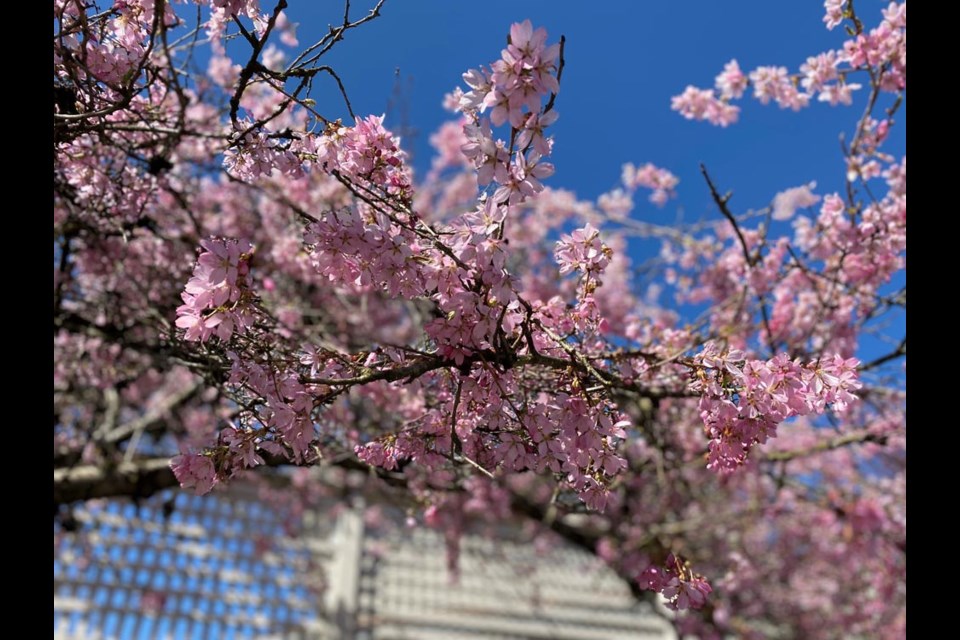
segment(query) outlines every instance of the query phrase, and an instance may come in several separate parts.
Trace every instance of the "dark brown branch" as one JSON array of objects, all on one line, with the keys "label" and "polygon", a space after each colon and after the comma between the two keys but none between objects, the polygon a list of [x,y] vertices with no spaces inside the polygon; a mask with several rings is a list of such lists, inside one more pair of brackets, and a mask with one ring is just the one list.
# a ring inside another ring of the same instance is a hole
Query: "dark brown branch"
[{"label": "dark brown branch", "polygon": [[[329,51],[338,41],[342,40],[346,31],[357,27],[380,16],[380,11],[386,0],[378,0],[377,4],[370,10],[366,16],[354,22],[349,22],[349,12],[350,4],[348,0],[345,3],[343,23],[337,28],[330,26],[329,31],[325,36],[299,54],[289,67],[290,70],[312,64]],[[304,61],[307,56],[320,47],[320,51],[308,59]]]},{"label": "dark brown branch", "polygon": [[352,119],[356,120],[356,116],[354,112],[343,82],[337,73],[330,67],[326,65],[310,68],[299,68],[284,72],[276,73],[265,71],[264,73],[274,79],[282,81],[291,78],[301,78],[307,80],[312,79],[317,73],[324,72],[331,76],[336,82],[343,98],[349,114]]},{"label": "dark brown branch", "polygon": [[373,370],[358,376],[346,378],[302,378],[302,382],[310,384],[316,384],[328,386],[343,386],[362,385],[381,380],[390,382],[410,378],[416,378],[437,369],[457,366],[455,362],[441,358],[425,359],[405,366],[389,369]]},{"label": "dark brown branch", "polygon": [[745,260],[748,267],[752,267],[756,262],[755,258],[751,255],[744,236],[735,217],[729,209],[728,203],[732,193],[721,195],[715,185],[708,173],[705,165],[701,163],[700,166],[701,172],[707,183],[714,201],[717,205],[720,211],[732,226],[740,243]]},{"label": "dark brown branch", "polygon": [[[560,84],[565,64],[564,52],[565,46],[565,36],[561,34],[559,44],[559,59],[557,75],[557,83]],[[557,95],[556,93],[552,93],[542,112],[545,114],[553,108]]]},{"label": "dark brown branch", "polygon": [[[66,504],[80,500],[110,497],[147,497],[164,489],[175,487],[178,483],[169,465],[170,457],[142,459],[108,468],[92,465],[77,466],[70,469],[54,469],[54,505]],[[331,464],[345,469],[375,474],[390,486],[406,488],[407,481],[404,475],[369,466],[352,456],[336,460]],[[566,539],[580,547],[593,553],[600,533],[590,533],[575,527],[559,519],[554,519],[550,528]],[[545,521],[546,510],[521,496],[514,495],[512,502],[514,510],[521,514],[541,522]]]},{"label": "dark brown branch", "polygon": [[172,487],[178,484],[169,466],[169,457],[136,460],[128,463],[122,463],[112,468],[95,465],[86,465],[69,468],[54,469],[54,487],[53,492],[54,506],[85,500],[116,496],[147,497],[161,490]]},{"label": "dark brown branch", "polygon": [[[744,236],[735,217],[729,209],[728,204],[731,194],[721,195],[707,172],[705,165],[701,163],[700,168],[710,190],[712,198],[724,216],[732,225],[740,244],[748,270],[754,267],[759,261],[759,253],[752,255],[748,247]],[[776,355],[776,346],[770,324],[767,308],[762,296],[758,292],[756,295],[761,314],[761,318],[766,332],[767,344],[771,356]]]},{"label": "dark brown branch", "polygon": [[230,113],[231,121],[236,122],[242,96],[254,73],[262,67],[258,60],[259,56],[273,29],[281,11],[287,7],[287,0],[279,0],[267,24],[262,37],[258,39],[247,33],[237,16],[234,16],[234,20],[250,42],[252,49],[250,59],[241,71],[236,89],[230,100]]},{"label": "dark brown branch", "polygon": [[859,367],[860,371],[866,371],[880,366],[890,361],[906,355],[906,344],[907,340],[905,336],[896,349],[889,353],[879,357],[867,363],[863,364]]}]

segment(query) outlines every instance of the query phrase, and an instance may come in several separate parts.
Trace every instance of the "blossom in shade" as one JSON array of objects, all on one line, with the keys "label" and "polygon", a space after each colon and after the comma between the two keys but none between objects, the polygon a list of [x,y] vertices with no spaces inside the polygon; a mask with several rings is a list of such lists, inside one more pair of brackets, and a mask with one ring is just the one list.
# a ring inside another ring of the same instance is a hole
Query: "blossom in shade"
[{"label": "blossom in shade", "polygon": [[209,493],[218,482],[215,466],[212,460],[209,456],[201,454],[181,454],[170,460],[170,466],[181,487],[185,489],[190,489],[200,496]]}]

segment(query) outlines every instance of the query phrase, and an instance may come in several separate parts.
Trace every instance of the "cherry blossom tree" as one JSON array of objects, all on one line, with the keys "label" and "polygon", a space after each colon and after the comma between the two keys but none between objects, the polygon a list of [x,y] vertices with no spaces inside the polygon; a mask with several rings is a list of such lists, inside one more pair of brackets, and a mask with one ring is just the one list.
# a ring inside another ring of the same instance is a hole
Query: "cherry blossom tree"
[{"label": "cherry blossom tree", "polygon": [[[906,87],[906,5],[826,0],[824,23],[838,33],[836,49],[812,54],[798,69],[768,65],[749,71],[726,61],[712,89],[690,87],[664,104],[689,119],[737,127],[742,99],[798,110],[819,102],[852,112],[838,168],[845,186],[839,193],[815,193],[815,185],[773,185],[776,197],[764,210],[740,211],[704,166],[702,190],[717,212],[707,224],[667,227],[633,216],[636,196],[662,206],[676,195],[677,177],[654,164],[624,165],[620,185],[591,203],[552,183],[552,131],[562,99],[565,40],[529,21],[503,25],[508,38],[440,95],[452,118],[430,138],[437,152],[429,172],[415,176],[399,138],[380,115],[354,114],[341,78],[323,57],[380,14],[385,0],[361,11],[347,2],[335,26],[308,47],[299,42],[286,0],[119,0],[107,3],[54,0],[54,519],[66,522],[73,502],[111,496],[145,497],[176,484],[204,495],[242,476],[256,481],[288,467],[363,469],[410,497],[412,523],[444,530],[454,565],[458,535],[468,523],[521,518],[535,535],[559,537],[594,552],[629,582],[639,597],[658,592],[677,613],[678,628],[705,637],[902,637],[905,633],[905,340],[898,317],[905,307],[905,160],[885,151]],[[660,242],[655,282],[636,278],[630,246],[637,237]],[[350,119],[326,117],[310,92],[318,81],[336,84]],[[894,341],[889,352],[863,352],[865,331]]]}]

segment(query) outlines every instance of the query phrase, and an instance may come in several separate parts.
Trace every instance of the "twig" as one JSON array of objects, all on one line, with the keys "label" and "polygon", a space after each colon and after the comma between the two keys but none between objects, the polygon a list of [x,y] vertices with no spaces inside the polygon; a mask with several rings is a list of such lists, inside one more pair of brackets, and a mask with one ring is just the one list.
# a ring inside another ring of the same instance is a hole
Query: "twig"
[{"label": "twig", "polygon": [[241,71],[236,89],[230,100],[230,120],[236,124],[241,98],[255,71],[263,67],[258,60],[259,56],[271,33],[282,10],[287,8],[287,0],[279,0],[267,24],[262,37],[258,39],[248,34],[237,16],[233,16],[234,20],[250,42],[252,47],[250,59]]},{"label": "twig", "polygon": [[[759,261],[759,254],[751,255],[744,236],[735,217],[730,210],[727,204],[731,196],[730,192],[721,196],[706,169],[705,165],[701,163],[700,168],[710,190],[713,199],[724,216],[733,227],[742,249],[748,271],[754,267]],[[763,297],[757,292],[756,296],[760,309],[762,321],[766,332],[767,344],[772,356],[776,354],[776,346],[770,324],[769,317]]]},{"label": "twig", "polygon": [[[561,35],[559,43],[559,59],[557,75],[557,83],[560,84],[562,77],[562,75],[565,65],[564,51],[565,47],[565,36]],[[552,93],[542,112],[545,114],[553,108],[557,95],[556,93]]]},{"label": "twig", "polygon": [[735,217],[731,212],[727,204],[731,196],[730,192],[721,196],[715,185],[710,177],[704,164],[700,163],[701,172],[707,183],[713,199],[724,216],[731,224],[739,240],[747,265],[751,267],[755,264],[755,259],[751,255],[744,236]]},{"label": "twig", "polygon": [[772,461],[788,461],[837,449],[849,445],[867,443],[886,444],[887,437],[869,432],[860,432],[830,439],[803,449],[788,451],[777,451],[766,453],[765,458]]},{"label": "twig", "polygon": [[866,371],[880,366],[890,361],[906,355],[906,345],[907,339],[905,336],[896,349],[889,353],[879,357],[867,363],[863,364],[859,367],[860,372]]}]

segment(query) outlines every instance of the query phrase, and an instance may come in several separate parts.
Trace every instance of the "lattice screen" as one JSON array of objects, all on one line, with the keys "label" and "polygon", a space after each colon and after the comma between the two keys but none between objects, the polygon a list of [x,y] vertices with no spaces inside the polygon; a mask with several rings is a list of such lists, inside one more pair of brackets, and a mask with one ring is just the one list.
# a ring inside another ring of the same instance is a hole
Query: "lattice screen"
[{"label": "lattice screen", "polygon": [[[259,500],[249,490],[239,489],[202,498],[177,491],[155,497],[138,509],[129,501],[107,501],[75,510],[80,529],[75,533],[55,531],[54,560],[54,628],[56,638],[187,638],[193,639],[290,638],[325,638],[330,625],[322,621],[319,604],[332,554],[332,530],[317,529],[309,536],[294,539],[284,535],[281,515]],[[163,505],[167,499],[175,501],[167,517]]]},{"label": "lattice screen", "polygon": [[669,624],[651,610],[637,603],[622,580],[598,563],[597,558],[576,548],[562,547],[539,551],[531,545],[470,535],[462,537],[458,580],[452,583],[447,571],[442,537],[434,531],[419,529],[411,531],[386,530],[382,536],[372,533],[365,537],[361,572],[357,638],[376,640],[655,640],[675,637]]},{"label": "lattice screen", "polygon": [[[320,510],[307,514],[300,537],[285,536],[283,515],[248,488],[237,487],[202,498],[177,491],[155,497],[138,509],[127,500],[104,501],[76,509],[79,531],[71,534],[55,524],[54,567],[54,636],[62,640],[162,639],[405,640],[635,640],[676,638],[669,624],[650,609],[637,604],[626,585],[588,553],[566,546],[539,552],[530,545],[467,534],[461,539],[460,581],[450,582],[442,537],[433,531],[395,526],[364,528],[363,509]],[[394,510],[398,524],[403,521],[402,511]]]}]

